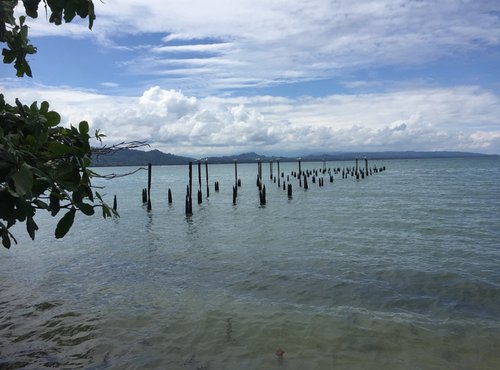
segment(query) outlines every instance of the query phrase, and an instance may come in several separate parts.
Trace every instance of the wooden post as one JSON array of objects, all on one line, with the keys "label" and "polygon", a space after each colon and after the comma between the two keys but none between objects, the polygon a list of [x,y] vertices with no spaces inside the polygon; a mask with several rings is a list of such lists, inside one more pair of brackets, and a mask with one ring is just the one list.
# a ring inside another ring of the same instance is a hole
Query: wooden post
[{"label": "wooden post", "polygon": [[261,206],[266,204],[266,189],[264,184],[262,187],[262,188],[259,193],[260,200],[260,204]]},{"label": "wooden post", "polygon": [[235,179],[235,183],[236,193],[237,191],[238,186],[240,186],[238,182],[238,176],[237,165],[237,161],[238,160],[234,159],[234,167]]},{"label": "wooden post", "polygon": [[298,158],[299,172],[298,174],[299,176],[300,177],[302,173],[301,168],[301,158]]},{"label": "wooden post", "polygon": [[233,205],[236,205],[237,193],[237,187],[235,184],[233,187]]},{"label": "wooden post", "polygon": [[185,202],[185,213],[187,216],[192,215],[192,210],[190,202],[190,193],[189,184],[187,187],[187,192]]},{"label": "wooden post", "polygon": [[189,162],[189,185],[187,186],[186,205],[186,215],[192,215],[192,162]]},{"label": "wooden post", "polygon": [[270,180],[274,179],[273,178],[273,161],[271,160],[269,161],[270,167]]},{"label": "wooden post", "polygon": [[208,159],[206,159],[205,162],[206,181],[206,188],[207,198],[209,198],[209,183],[208,166]]},{"label": "wooden post", "polygon": [[280,187],[280,162],[278,159],[277,163],[278,179],[278,187]]},{"label": "wooden post", "polygon": [[115,210],[116,212],[117,208],[117,198],[115,194],[114,196],[113,206],[113,210]]},{"label": "wooden post", "polygon": [[292,197],[292,185],[293,184],[289,183],[287,189],[287,194],[289,199],[293,198]]},{"label": "wooden post", "polygon": [[168,190],[168,203],[171,204],[172,204],[172,193],[170,187]]},{"label": "wooden post", "polygon": [[148,179],[147,200],[147,209],[150,210],[151,210],[151,185],[152,169],[152,165],[150,162],[148,165]]},{"label": "wooden post", "polygon": [[202,202],[202,192],[201,187],[202,189],[201,169],[201,162],[199,159],[197,164],[198,166],[198,180],[199,184],[198,195],[198,204],[201,204]]},{"label": "wooden post", "polygon": [[192,196],[192,162],[189,162],[188,168],[189,174],[189,188],[188,190],[190,199]]},{"label": "wooden post", "polygon": [[304,174],[304,189],[307,190],[308,188],[307,177],[305,173]]},{"label": "wooden post", "polygon": [[368,165],[368,161],[366,157],[365,160],[365,175],[368,176],[369,174]]}]

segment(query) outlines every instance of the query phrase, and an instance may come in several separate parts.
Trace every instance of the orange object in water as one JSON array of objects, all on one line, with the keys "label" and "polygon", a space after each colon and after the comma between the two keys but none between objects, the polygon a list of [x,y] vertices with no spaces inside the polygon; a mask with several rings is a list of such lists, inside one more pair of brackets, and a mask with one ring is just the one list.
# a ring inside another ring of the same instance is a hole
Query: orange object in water
[{"label": "orange object in water", "polygon": [[282,349],[278,349],[275,353],[275,354],[279,360],[282,360],[285,353]]}]

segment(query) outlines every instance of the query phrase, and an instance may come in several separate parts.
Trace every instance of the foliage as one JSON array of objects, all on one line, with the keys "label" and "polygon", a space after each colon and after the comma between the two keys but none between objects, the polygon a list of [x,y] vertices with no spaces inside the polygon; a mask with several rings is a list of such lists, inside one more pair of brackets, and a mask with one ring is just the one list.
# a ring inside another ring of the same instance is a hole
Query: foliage
[{"label": "foliage", "polygon": [[[2,49],[3,61],[6,65],[14,62],[17,77],[22,77],[25,75],[32,77],[32,71],[26,59],[27,55],[36,53],[36,47],[30,44],[28,37],[28,27],[25,23],[26,17],[21,16],[18,23],[14,15],[14,8],[18,5],[18,0],[2,0],[0,3],[0,42],[5,43],[7,47]],[[64,18],[64,22],[71,22],[77,14],[82,18],[88,18],[88,25],[91,30],[95,19],[94,6],[92,0],[43,0],[46,13],[50,10],[49,22],[59,26]],[[32,18],[38,18],[38,10],[41,0],[23,0],[25,11],[28,16]]]},{"label": "foliage", "polygon": [[[71,229],[77,210],[86,215],[93,215],[96,208],[101,208],[104,218],[118,214],[105,203],[99,193],[93,190],[91,180],[96,177],[102,177],[88,168],[92,152],[90,144],[89,124],[85,121],[80,122],[78,127],[67,127],[60,126],[61,117],[57,112],[49,110],[49,104],[44,101],[38,106],[37,102],[24,106],[17,98],[14,106],[5,102],[3,94],[0,94],[0,233],[4,247],[10,248],[12,241],[17,242],[9,229],[18,222],[25,223],[28,234],[33,240],[38,227],[34,219],[37,210],[46,210],[54,217],[64,210],[64,214],[58,221],[55,232],[56,238],[61,238]],[[18,22],[14,16],[14,8],[18,4],[18,0],[1,0],[0,5],[0,41],[7,46],[2,50],[3,62],[7,64],[13,63],[18,77],[33,76],[30,67],[26,59],[27,55],[34,54],[37,49],[29,42],[26,17],[20,16]],[[71,22],[76,15],[88,19],[90,29],[95,18],[92,0],[43,0],[46,12],[50,9],[50,22],[59,25],[62,21]],[[41,0],[23,0],[27,16],[36,18]],[[96,131],[94,136],[100,143],[104,135]],[[139,147],[142,143],[133,143],[131,147]]]},{"label": "foliage", "polygon": [[[86,215],[93,215],[96,207],[102,208],[102,214],[105,218],[117,213],[105,203],[99,193],[92,190],[91,178],[99,175],[89,169],[91,152],[88,122],[82,120],[77,127],[66,128],[59,125],[61,116],[56,112],[49,110],[49,103],[43,102],[40,106],[35,102],[30,106],[24,105],[16,99],[16,105],[12,106],[6,103],[0,93],[0,205],[0,227],[3,245],[8,249],[11,245],[12,234],[7,230],[18,221],[25,222],[28,233],[33,240],[38,227],[33,218],[37,209],[48,210],[55,217],[62,209],[67,211],[58,222],[55,232],[56,239],[63,237],[72,226],[76,211],[80,211]],[[103,135],[96,130],[94,137],[101,141]],[[101,202],[97,205],[92,204],[96,197]]]}]

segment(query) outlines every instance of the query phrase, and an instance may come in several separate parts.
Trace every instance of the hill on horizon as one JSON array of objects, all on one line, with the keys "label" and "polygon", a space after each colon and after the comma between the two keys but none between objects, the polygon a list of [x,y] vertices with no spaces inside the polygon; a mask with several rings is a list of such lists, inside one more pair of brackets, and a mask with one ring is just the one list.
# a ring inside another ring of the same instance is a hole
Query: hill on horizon
[{"label": "hill on horizon", "polygon": [[[145,151],[134,149],[120,149],[105,155],[92,156],[92,165],[96,167],[121,166],[141,166],[150,163],[154,165],[182,165],[198,161],[195,158],[175,155],[170,153],[165,153],[158,150]],[[302,156],[301,160],[305,162],[312,161],[338,161],[360,159],[408,159],[431,158],[449,158],[472,157],[497,156],[477,153],[450,151],[435,151],[431,152],[415,151],[385,151],[381,152],[340,152],[334,153],[312,154]],[[291,162],[296,161],[299,156],[290,157],[261,155],[255,152],[248,152],[235,155],[215,156],[207,158],[209,163],[233,163],[235,159],[240,163],[254,163],[259,159],[264,162],[278,159],[282,162]]]}]

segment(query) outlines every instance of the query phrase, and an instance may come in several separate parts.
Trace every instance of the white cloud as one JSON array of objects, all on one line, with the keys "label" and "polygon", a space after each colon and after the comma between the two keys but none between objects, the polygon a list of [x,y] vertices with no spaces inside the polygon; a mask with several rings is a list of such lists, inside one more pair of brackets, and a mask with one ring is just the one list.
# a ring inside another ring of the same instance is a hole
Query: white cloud
[{"label": "white cloud", "polygon": [[[105,2],[95,1],[97,19],[91,32],[86,29],[86,21],[79,21],[59,28],[48,24],[44,18],[32,23],[30,32],[34,35],[56,34],[74,37],[95,37],[106,45],[114,45],[114,36],[144,34],[153,32],[164,34],[163,43],[150,46],[138,59],[122,65],[137,74],[163,76],[170,62],[185,63],[185,68],[179,66],[175,73],[190,78],[193,86],[201,81],[213,91],[217,89],[272,85],[284,82],[320,79],[358,68],[419,63],[437,60],[442,57],[479,50],[500,44],[499,1],[473,1],[451,0],[437,2],[429,0],[414,1],[396,0],[338,0],[285,1],[281,0],[210,0],[172,1],[152,0],[148,1],[122,0],[117,7]],[[207,58],[203,68],[193,68],[189,61],[175,58],[173,52],[215,52],[218,59]],[[197,40],[214,39],[218,42],[200,44]]]},{"label": "white cloud", "polygon": [[93,129],[98,128],[108,135],[109,142],[128,140],[148,140],[152,147],[172,153],[190,155],[228,154],[251,150],[281,153],[296,151],[383,150],[456,150],[500,153],[500,97],[477,87],[469,86],[450,88],[423,88],[402,90],[378,94],[336,95],[319,98],[306,97],[294,99],[268,96],[246,97],[220,97],[198,98],[187,96],[179,91],[150,87],[139,97],[116,97],[88,92],[42,86],[25,89],[1,86],[9,102],[18,97],[25,102],[44,98],[57,103],[51,107],[62,113],[65,122],[76,123],[84,119],[90,122]]}]

